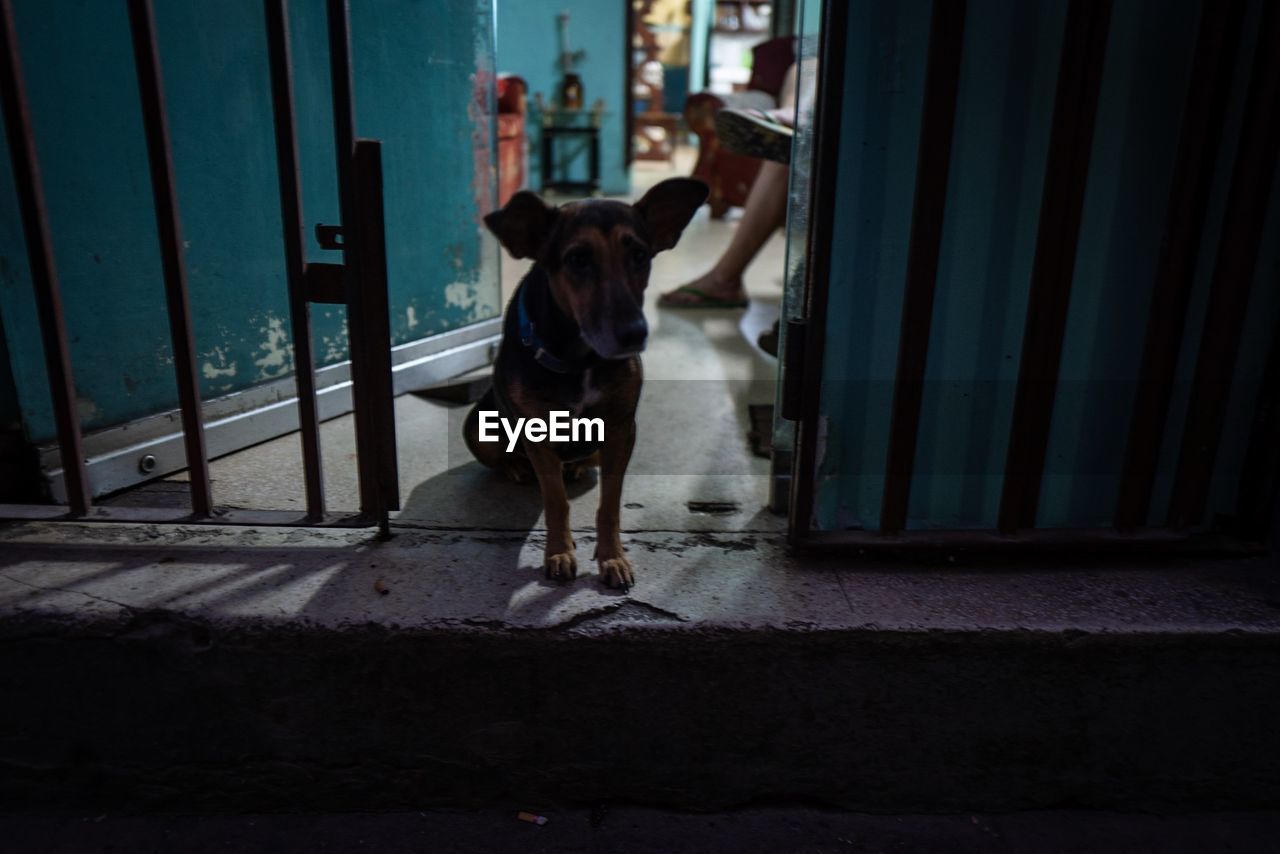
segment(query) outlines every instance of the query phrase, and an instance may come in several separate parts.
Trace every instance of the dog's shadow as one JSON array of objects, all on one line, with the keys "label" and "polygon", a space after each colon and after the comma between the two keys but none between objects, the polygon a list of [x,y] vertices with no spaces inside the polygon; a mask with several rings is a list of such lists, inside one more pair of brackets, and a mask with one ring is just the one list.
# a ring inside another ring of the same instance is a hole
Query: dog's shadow
[{"label": "dog's shadow", "polygon": [[[421,529],[449,531],[462,539],[486,545],[486,561],[496,559],[500,566],[511,567],[523,582],[535,582],[542,587],[570,590],[574,584],[545,579],[542,548],[545,541],[545,528],[538,524],[543,510],[540,489],[535,477],[519,484],[473,459],[418,483],[403,502],[395,524],[402,529]],[[589,468],[575,480],[566,481],[566,490],[571,501],[598,488],[599,469]],[[577,535],[579,555],[579,583],[585,579],[595,539],[584,543],[582,535]],[[536,547],[526,551],[526,543]]]}]

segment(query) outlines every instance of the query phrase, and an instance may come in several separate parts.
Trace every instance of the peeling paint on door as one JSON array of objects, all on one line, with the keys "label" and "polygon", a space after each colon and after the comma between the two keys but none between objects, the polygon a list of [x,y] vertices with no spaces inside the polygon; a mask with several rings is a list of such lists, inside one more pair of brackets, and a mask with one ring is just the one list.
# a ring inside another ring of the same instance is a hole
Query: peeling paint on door
[{"label": "peeling paint on door", "polygon": [[[16,17],[64,299],[77,388],[93,405],[82,412],[85,429],[98,429],[171,409],[177,404],[159,257],[127,17],[115,4],[49,0],[17,4]],[[474,81],[493,81],[492,3],[488,0],[388,1],[352,5],[352,30],[358,135],[383,140],[389,290],[395,345],[499,315],[498,250],[480,220],[493,205],[492,94]],[[294,367],[279,217],[270,82],[260,4],[169,0],[155,6],[168,107],[201,393],[208,399],[288,376]],[[291,18],[305,222],[339,223],[324,3],[297,4]],[[54,431],[11,170],[0,171],[0,309],[24,431],[30,440],[45,441]],[[347,359],[345,311],[328,305],[312,313],[318,367]],[[307,261],[338,261],[308,237]]]},{"label": "peeling paint on door", "polygon": [[281,375],[292,371],[292,353],[284,319],[272,317],[267,319],[267,325],[259,330],[266,337],[259,346],[262,355],[253,361],[258,368],[258,379],[265,380],[277,378]]},{"label": "peeling paint on door", "polygon": [[201,373],[205,379],[227,378],[236,376],[237,366],[235,362],[228,363],[223,347],[215,347],[207,356],[202,365]]}]

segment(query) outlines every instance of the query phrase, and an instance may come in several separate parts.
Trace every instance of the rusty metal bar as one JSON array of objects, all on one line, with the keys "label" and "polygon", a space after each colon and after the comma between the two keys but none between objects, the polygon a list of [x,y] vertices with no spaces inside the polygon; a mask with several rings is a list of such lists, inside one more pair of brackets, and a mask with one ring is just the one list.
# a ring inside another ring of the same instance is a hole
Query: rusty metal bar
[{"label": "rusty metal bar", "polygon": [[190,479],[192,508],[195,516],[208,516],[213,508],[198,381],[195,365],[194,343],[170,139],[151,0],[129,0],[128,9],[146,138],[157,226],[163,265],[164,281],[183,430],[186,458]]},{"label": "rusty metal bar", "polygon": [[[372,454],[367,451],[371,426],[368,413],[368,388],[361,375],[363,365],[360,355],[363,351],[359,318],[360,261],[359,224],[355,213],[352,180],[354,152],[354,117],[353,76],[350,53],[349,8],[347,0],[326,0],[333,121],[341,223],[325,243],[326,248],[340,248],[343,257],[344,299],[346,304],[349,356],[352,368],[352,392],[357,451],[358,487],[361,511],[377,517],[376,465]],[[336,243],[336,236],[341,236],[341,244]]]},{"label": "rusty metal bar", "polygon": [[91,498],[76,407],[76,392],[54,254],[39,169],[37,151],[27,103],[11,0],[0,0],[0,50],[4,51],[0,86],[8,144],[22,220],[61,458],[72,516],[82,516],[90,511]]},{"label": "rusty metal bar", "polygon": [[1056,391],[1074,269],[1111,13],[1111,0],[1072,0],[1068,8],[1062,49],[1029,299],[997,528],[1004,534],[1034,527]]},{"label": "rusty metal bar", "polygon": [[287,0],[264,0],[272,88],[272,97],[283,237],[288,286],[307,512],[308,517],[317,519],[323,516],[325,508],[314,363],[306,271],[302,197],[290,51]]},{"label": "rusty metal bar", "polygon": [[349,0],[327,0],[327,17],[331,86],[338,181],[345,259],[350,262],[352,253],[358,249],[352,237],[354,227],[353,218],[354,191],[352,184],[352,164],[355,143],[354,90],[349,28]]},{"label": "rusty metal bar", "polygon": [[916,450],[946,202],[966,12],[966,0],[934,0],[930,28],[911,230],[892,409],[887,466],[879,530],[886,535],[898,532],[905,526]]},{"label": "rusty metal bar", "polygon": [[390,335],[390,324],[385,241],[384,203],[381,146],[380,141],[360,139],[356,142],[353,174],[356,212],[360,225],[361,250],[360,285],[354,319],[360,328],[359,339],[362,348],[357,361],[353,352],[353,364],[358,370],[357,386],[364,384],[367,390],[364,400],[371,432],[370,442],[359,450],[363,456],[367,450],[373,454],[378,492],[377,515],[385,530],[388,509],[399,509],[399,495]]},{"label": "rusty metal bar", "polygon": [[1168,525],[1178,529],[1198,524],[1204,514],[1221,436],[1269,202],[1270,190],[1280,153],[1280,55],[1280,2],[1263,3],[1252,71],[1219,242],[1168,515]]},{"label": "rusty metal bar", "polygon": [[1146,523],[1180,352],[1213,175],[1219,151],[1231,77],[1237,55],[1244,3],[1240,0],[1203,4],[1191,76],[1186,98],[1140,370],[1125,453],[1123,473],[1114,518],[1114,527],[1125,532]]},{"label": "rusty metal bar", "polygon": [[[377,177],[377,225],[365,221],[372,211],[372,188],[357,189],[353,74],[351,61],[348,0],[328,0],[327,11],[335,142],[342,223],[340,229],[344,261],[348,334],[353,383],[353,402],[361,510],[375,520],[383,537],[390,536],[388,510],[399,501],[388,501],[380,478],[386,476],[386,466],[380,462],[388,424],[383,423],[383,411],[392,405],[391,398],[381,399],[383,359],[389,357],[390,339],[378,334],[377,313],[386,313],[385,257],[369,257],[383,251],[381,229],[382,207],[380,161]],[[376,227],[379,243],[366,245],[365,227]],[[391,423],[391,460],[394,467],[394,427]],[[380,309],[372,304],[378,297],[384,302]],[[362,193],[363,208],[357,201],[357,192]]]}]

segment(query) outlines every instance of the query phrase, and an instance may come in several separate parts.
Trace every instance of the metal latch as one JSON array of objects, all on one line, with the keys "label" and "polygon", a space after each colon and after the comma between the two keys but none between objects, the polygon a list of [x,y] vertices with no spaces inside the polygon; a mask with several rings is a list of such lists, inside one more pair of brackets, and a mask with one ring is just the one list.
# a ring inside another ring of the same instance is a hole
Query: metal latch
[{"label": "metal latch", "polygon": [[316,224],[315,229],[315,237],[321,248],[328,250],[342,250],[345,245],[343,235],[343,227],[339,225],[332,225]]},{"label": "metal latch", "polygon": [[307,301],[313,303],[336,304],[345,304],[347,301],[345,289],[345,266],[341,264],[325,263],[306,263],[304,277]]}]

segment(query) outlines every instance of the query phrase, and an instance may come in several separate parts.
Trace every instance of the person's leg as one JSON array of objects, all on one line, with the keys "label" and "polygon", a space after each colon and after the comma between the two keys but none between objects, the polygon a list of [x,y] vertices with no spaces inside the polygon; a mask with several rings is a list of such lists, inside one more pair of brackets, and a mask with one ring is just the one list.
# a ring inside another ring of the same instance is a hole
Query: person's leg
[{"label": "person's leg", "polygon": [[742,217],[738,224],[729,246],[709,272],[684,286],[687,290],[677,289],[662,296],[661,303],[670,306],[693,305],[704,301],[699,295],[719,300],[742,300],[747,298],[742,279],[744,271],[776,229],[785,223],[788,182],[788,166],[774,162],[764,162],[747,198]]},{"label": "person's leg", "polygon": [[[668,306],[695,305],[708,299],[744,302],[747,296],[741,280],[745,270],[775,230],[785,224],[789,169],[785,163],[765,161],[744,204],[743,214],[729,246],[709,272],[683,286],[660,297],[660,304]],[[794,62],[787,70],[779,95],[779,106],[786,112],[794,112],[797,83],[797,70]]]}]

